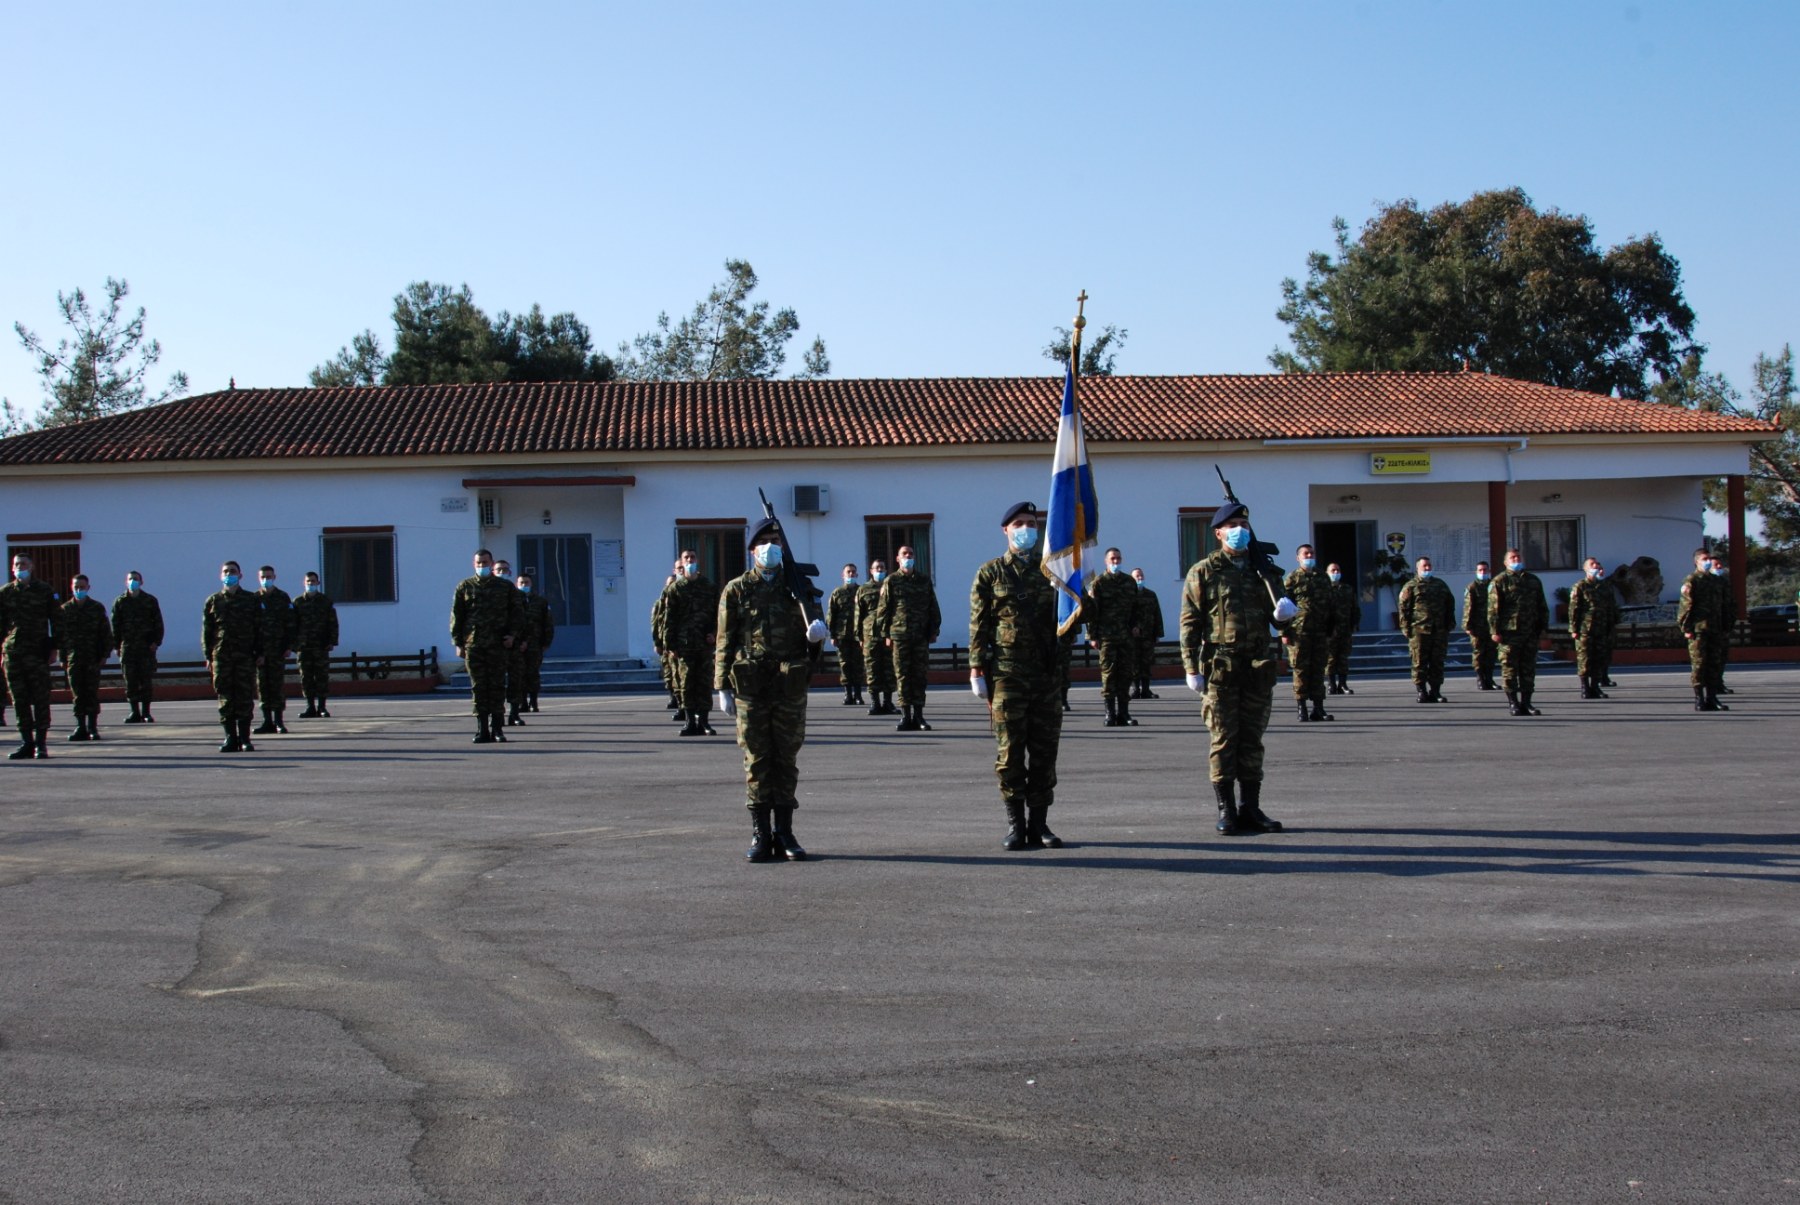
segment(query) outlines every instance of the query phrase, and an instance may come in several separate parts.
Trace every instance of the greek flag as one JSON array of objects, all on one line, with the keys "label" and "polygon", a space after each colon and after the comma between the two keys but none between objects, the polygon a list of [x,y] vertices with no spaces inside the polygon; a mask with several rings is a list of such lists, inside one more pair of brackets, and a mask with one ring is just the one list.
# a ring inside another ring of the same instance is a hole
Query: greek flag
[{"label": "greek flag", "polygon": [[1043,571],[1058,588],[1058,634],[1066,634],[1075,624],[1087,574],[1083,564],[1096,546],[1098,529],[1098,507],[1076,394],[1075,354],[1072,349],[1071,362],[1066,373],[1049,496],[1047,544],[1042,563]]}]

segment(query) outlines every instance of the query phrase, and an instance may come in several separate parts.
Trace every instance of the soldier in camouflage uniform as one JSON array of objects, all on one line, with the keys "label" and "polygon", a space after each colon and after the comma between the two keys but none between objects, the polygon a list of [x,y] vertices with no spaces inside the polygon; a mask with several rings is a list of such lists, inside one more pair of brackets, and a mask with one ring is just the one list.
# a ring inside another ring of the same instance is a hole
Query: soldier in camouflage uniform
[{"label": "soldier in camouflage uniform", "polygon": [[[678,720],[685,718],[679,713],[681,708],[678,690],[674,658],[665,642],[666,628],[663,615],[666,594],[660,593],[652,608],[651,629],[654,649],[657,655],[662,679],[668,693],[667,708],[678,713],[674,718]],[[676,574],[672,571],[665,579],[663,592],[676,580]],[[678,559],[674,564],[678,570],[680,563]]]},{"label": "soldier in camouflage uniform", "polygon": [[1729,707],[1718,700],[1717,684],[1723,671],[1718,662],[1719,641],[1717,635],[1721,628],[1728,632],[1728,616],[1732,608],[1724,579],[1714,572],[1712,554],[1703,547],[1695,552],[1695,570],[1682,583],[1676,623],[1686,638],[1691,670],[1690,681],[1697,711],[1728,711]]},{"label": "soldier in camouflage uniform", "polygon": [[856,617],[859,590],[856,564],[848,563],[843,566],[843,584],[830,594],[827,609],[827,623],[837,649],[840,683],[845,689],[844,706],[862,704],[866,677],[863,652]]},{"label": "soldier in camouflage uniform", "polygon": [[155,722],[151,712],[157,651],[165,636],[164,621],[157,598],[144,590],[141,573],[133,569],[127,575],[125,589],[112,603],[111,624],[115,646],[118,651],[130,713],[124,722],[128,724]]},{"label": "soldier in camouflage uniform", "polygon": [[1320,722],[1335,719],[1324,708],[1326,667],[1335,615],[1335,605],[1328,576],[1318,570],[1313,546],[1304,544],[1296,551],[1296,568],[1288,573],[1284,581],[1285,592],[1297,607],[1297,613],[1282,638],[1289,651],[1298,720],[1304,722]]},{"label": "soldier in camouflage uniform", "polygon": [[308,705],[299,718],[330,718],[326,704],[329,695],[330,655],[339,640],[339,625],[334,603],[323,590],[319,573],[309,571],[304,575],[302,595],[293,602],[296,626],[296,650],[303,692]]},{"label": "soldier in camouflage uniform", "polygon": [[[522,626],[514,643],[506,652],[503,697],[506,703],[503,722],[509,726],[524,726],[521,712],[525,704],[524,682],[525,634]],[[510,562],[496,559],[493,576],[518,589]]]},{"label": "soldier in camouflage uniform", "polygon": [[713,675],[721,712],[736,719],[738,743],[743,750],[746,782],[746,806],[752,816],[753,838],[745,858],[752,862],[770,861],[776,844],[788,860],[802,860],[807,855],[792,831],[798,778],[797,755],[805,740],[807,694],[814,662],[829,631],[821,618],[809,614],[780,573],[784,550],[777,521],[765,518],[750,535],[751,564],[743,575],[726,584],[719,598]]},{"label": "soldier in camouflage uniform", "polygon": [[451,638],[457,655],[464,659],[472,686],[472,710],[478,720],[478,732],[472,743],[504,743],[506,657],[524,629],[524,601],[516,587],[494,575],[491,552],[481,548],[472,556],[474,574],[460,582],[454,591],[450,625]]},{"label": "soldier in camouflage uniform", "polygon": [[665,625],[668,642],[678,661],[678,688],[687,722],[679,735],[686,737],[716,734],[710,723],[710,701],[719,607],[719,587],[702,574],[694,554],[684,551],[676,581],[665,590]]},{"label": "soldier in camouflage uniform", "polygon": [[539,696],[541,685],[541,668],[555,634],[555,620],[549,600],[535,591],[535,582],[529,574],[521,574],[518,579],[518,586],[522,594],[525,608],[525,634],[526,652],[524,662],[524,708],[533,713],[539,712]]},{"label": "soldier in camouflage uniform", "polygon": [[938,638],[941,627],[941,613],[930,578],[917,569],[914,549],[904,546],[897,550],[898,571],[883,582],[876,628],[891,656],[904,714],[897,731],[931,730],[922,713],[925,704],[930,647]]},{"label": "soldier in camouflage uniform", "polygon": [[1725,672],[1730,658],[1733,631],[1739,618],[1735,594],[1728,576],[1725,556],[1715,554],[1710,561],[1709,572],[1716,581],[1724,621],[1711,630],[1713,677],[1712,687],[1715,696],[1736,693],[1725,682]]},{"label": "soldier in camouflage uniform", "polygon": [[113,638],[106,607],[90,597],[89,578],[78,573],[71,581],[71,597],[61,605],[59,627],[59,646],[71,697],[76,729],[68,739],[72,742],[98,740],[99,687],[102,668],[111,654]]},{"label": "soldier in camouflage uniform", "polygon": [[13,701],[22,744],[8,756],[9,760],[47,759],[47,735],[50,725],[50,663],[60,643],[60,616],[51,586],[33,577],[33,559],[23,552],[12,559],[13,579],[0,588],[0,651]]},{"label": "soldier in camouflage uniform", "polygon": [[871,562],[869,581],[856,592],[855,628],[863,652],[870,696],[869,716],[900,714],[893,704],[894,678],[894,663],[879,634],[879,623],[881,590],[887,576],[885,562],[878,559]]},{"label": "soldier in camouflage uniform", "polygon": [[1151,681],[1158,644],[1165,632],[1164,618],[1158,595],[1147,586],[1142,568],[1134,568],[1131,575],[1139,587],[1138,627],[1141,633],[1134,643],[1135,686],[1130,695],[1134,699],[1155,699],[1159,697],[1151,690]]},{"label": "soldier in camouflage uniform", "polygon": [[262,608],[260,636],[261,659],[258,663],[257,678],[258,697],[263,715],[263,723],[253,730],[258,734],[287,733],[284,721],[286,660],[296,646],[297,626],[291,596],[276,585],[276,572],[272,566],[264,565],[259,570],[258,600]]},{"label": "soldier in camouflage uniform", "polygon": [[1089,645],[1099,650],[1102,693],[1106,714],[1103,727],[1137,726],[1138,721],[1129,714],[1130,688],[1135,678],[1135,643],[1141,632],[1138,617],[1141,591],[1134,580],[1124,572],[1120,549],[1109,548],[1104,557],[1105,571],[1092,577],[1086,584],[1084,609]]},{"label": "soldier in camouflage uniform", "polygon": [[1616,590],[1605,579],[1604,568],[1597,558],[1589,557],[1584,564],[1584,579],[1571,588],[1568,611],[1569,628],[1575,648],[1583,699],[1607,698],[1600,685],[1608,678],[1616,631],[1622,614]]},{"label": "soldier in camouflage uniform", "polygon": [[1497,651],[1488,626],[1488,596],[1491,580],[1489,562],[1481,561],[1475,566],[1475,576],[1465,591],[1463,599],[1463,629],[1468,635],[1471,644],[1472,664],[1478,678],[1478,689],[1488,691],[1499,689],[1493,678]]},{"label": "soldier in camouflage uniform", "polygon": [[1506,552],[1506,570],[1491,583],[1488,593],[1488,625],[1492,640],[1498,647],[1510,714],[1517,716],[1536,716],[1542,713],[1532,705],[1539,644],[1549,625],[1549,612],[1541,580],[1525,568],[1521,551],[1513,547]]},{"label": "soldier in camouflage uniform", "polygon": [[241,571],[236,561],[225,561],[221,567],[221,591],[209,596],[204,605],[202,644],[211,680],[219,701],[220,724],[226,735],[219,752],[255,751],[250,739],[256,694],[258,670],[262,657],[263,610],[258,595],[241,589]]},{"label": "soldier in camouflage uniform", "polygon": [[1180,622],[1181,651],[1189,688],[1204,694],[1203,713],[1210,731],[1209,772],[1218,806],[1217,831],[1224,835],[1282,830],[1260,807],[1264,752],[1263,737],[1271,714],[1273,693],[1279,670],[1278,648],[1269,636],[1269,627],[1286,628],[1298,610],[1283,593],[1280,575],[1273,565],[1257,562],[1248,525],[1248,508],[1232,501],[1216,510],[1211,523],[1220,548],[1190,568],[1184,584]]},{"label": "soldier in camouflage uniform", "polygon": [[1009,827],[1002,846],[1009,851],[1062,846],[1061,840],[1047,826],[1047,812],[1053,802],[1062,719],[1057,631],[1057,590],[1044,574],[1038,551],[1037,507],[1028,501],[1010,507],[1001,520],[1009,551],[979,567],[971,587],[969,642],[971,681],[977,694],[987,701],[997,747],[995,768]]},{"label": "soldier in camouflage uniform", "polygon": [[1348,672],[1354,644],[1354,633],[1360,627],[1361,610],[1355,586],[1344,579],[1341,566],[1335,562],[1327,565],[1327,577],[1330,585],[1329,596],[1332,608],[1332,622],[1328,638],[1327,675],[1328,694],[1345,695],[1355,693],[1348,685]]},{"label": "soldier in camouflage uniform", "polygon": [[1440,703],[1446,701],[1441,693],[1450,632],[1454,629],[1456,601],[1449,585],[1434,576],[1430,557],[1419,557],[1415,563],[1416,574],[1400,591],[1397,602],[1400,627],[1408,640],[1418,703]]}]

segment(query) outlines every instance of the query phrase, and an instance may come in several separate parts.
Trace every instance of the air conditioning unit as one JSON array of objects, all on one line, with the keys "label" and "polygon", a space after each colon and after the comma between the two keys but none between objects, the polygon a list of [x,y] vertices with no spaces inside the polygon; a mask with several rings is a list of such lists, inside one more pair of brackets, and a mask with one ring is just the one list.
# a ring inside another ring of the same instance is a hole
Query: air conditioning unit
[{"label": "air conditioning unit", "polygon": [[823,514],[828,512],[830,504],[829,485],[796,485],[792,487],[792,512],[797,515],[810,514]]},{"label": "air conditioning unit", "polygon": [[498,496],[481,496],[478,503],[480,523],[481,528],[498,528],[502,527],[500,500]]}]

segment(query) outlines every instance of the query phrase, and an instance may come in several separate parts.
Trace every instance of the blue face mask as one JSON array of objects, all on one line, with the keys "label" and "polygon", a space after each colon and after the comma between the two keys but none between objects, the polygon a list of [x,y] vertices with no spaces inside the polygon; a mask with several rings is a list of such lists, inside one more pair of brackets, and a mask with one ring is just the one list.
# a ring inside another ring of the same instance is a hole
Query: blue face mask
[{"label": "blue face mask", "polygon": [[221,580],[224,586],[228,587],[235,587],[239,585],[241,579],[239,574],[226,573],[222,575]]},{"label": "blue face mask", "polygon": [[1036,526],[1026,526],[1021,528],[1013,530],[1008,533],[1009,544],[1014,549],[1021,552],[1029,551],[1036,547],[1038,539],[1038,532]]},{"label": "blue face mask", "polygon": [[134,579],[126,581],[126,590],[129,592],[138,592],[141,588],[141,583]]},{"label": "blue face mask", "polygon": [[75,599],[84,600],[89,597],[89,591],[86,589],[74,589],[73,594]]},{"label": "blue face mask", "polygon": [[1597,568],[1591,568],[1586,570],[1586,575],[1589,579],[1598,580],[1603,577],[1603,571]]},{"label": "blue face mask", "polygon": [[1422,580],[1429,579],[1433,576],[1433,571],[1429,569],[1418,570],[1418,577]]},{"label": "blue face mask", "polygon": [[268,578],[259,578],[259,587],[265,590],[273,587],[275,583],[274,579]]},{"label": "blue face mask", "polygon": [[1508,562],[1507,567],[1508,571],[1516,572],[1520,571],[1524,568],[1522,562]]},{"label": "blue face mask", "polygon": [[1240,552],[1246,550],[1250,543],[1250,532],[1247,527],[1240,526],[1227,528],[1224,535],[1224,541],[1227,548],[1234,552]]},{"label": "blue face mask", "polygon": [[1306,570],[1313,570],[1316,566],[1316,558],[1309,557],[1301,559],[1300,566]]},{"label": "blue face mask", "polygon": [[1481,582],[1485,582],[1489,580],[1489,573],[1484,570],[1478,570],[1475,575],[1476,581]]},{"label": "blue face mask", "polygon": [[474,568],[476,576],[485,578],[491,575],[493,571],[491,566],[485,565],[479,565]]},{"label": "blue face mask", "polygon": [[915,559],[911,557],[901,558],[898,563],[901,571],[911,571],[915,563]]},{"label": "blue face mask", "polygon": [[1342,577],[1341,573],[1334,572],[1328,575],[1330,580],[1334,583],[1340,582]]},{"label": "blue face mask", "polygon": [[32,572],[30,569],[19,569],[14,571],[16,579],[21,582],[27,582],[31,580]]},{"label": "blue face mask", "polygon": [[699,573],[699,566],[697,562],[684,564],[683,573],[687,576],[697,576]]},{"label": "blue face mask", "polygon": [[773,543],[757,546],[753,553],[753,558],[758,568],[766,573],[780,567],[782,563],[782,546]]},{"label": "blue face mask", "polygon": [[871,574],[871,580],[877,584],[885,580],[886,575],[885,571],[873,571]]},{"label": "blue face mask", "polygon": [[1715,563],[1709,567],[1709,573],[1715,576],[1722,576],[1724,573],[1723,567]]}]

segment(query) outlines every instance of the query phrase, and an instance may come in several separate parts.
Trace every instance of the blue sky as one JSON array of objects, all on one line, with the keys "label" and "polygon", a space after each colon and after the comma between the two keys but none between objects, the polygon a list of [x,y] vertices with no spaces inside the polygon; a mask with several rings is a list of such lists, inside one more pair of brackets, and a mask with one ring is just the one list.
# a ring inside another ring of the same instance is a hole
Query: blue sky
[{"label": "blue sky", "polygon": [[[125,276],[165,351],[162,369],[186,369],[194,389],[295,385],[365,326],[387,336],[393,295],[417,278],[468,284],[485,310],[574,310],[606,350],[701,297],[731,256],[753,262],[768,300],[798,309],[804,336],[824,335],[838,376],[1036,375],[1055,371],[1038,351],[1086,288],[1091,321],[1130,329],[1122,372],[1261,372],[1286,330],[1275,318],[1281,280],[1330,243],[1334,215],[1359,226],[1379,204],[1411,196],[1428,205],[1517,184],[1542,205],[1588,216],[1605,245],[1655,231],[1679,261],[1711,365],[1743,385],[1753,356],[1799,338],[1795,69],[1800,7],[1789,3],[871,4],[386,4],[14,4],[0,56],[0,95],[10,119],[0,207],[0,318],[56,335],[55,293]],[[8,332],[0,348],[0,394],[30,408],[42,397],[30,359]]]}]

